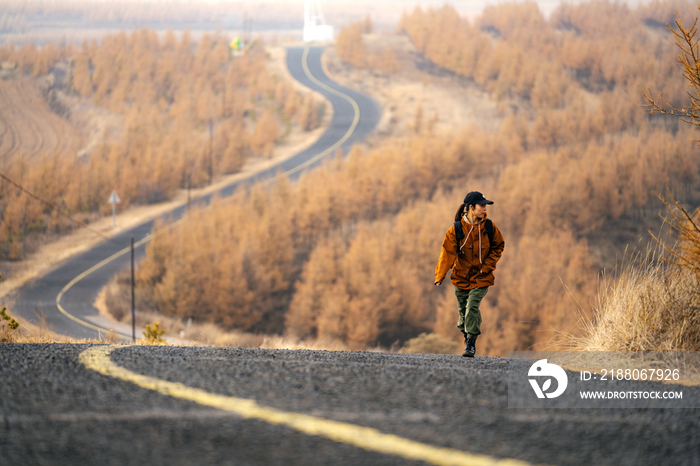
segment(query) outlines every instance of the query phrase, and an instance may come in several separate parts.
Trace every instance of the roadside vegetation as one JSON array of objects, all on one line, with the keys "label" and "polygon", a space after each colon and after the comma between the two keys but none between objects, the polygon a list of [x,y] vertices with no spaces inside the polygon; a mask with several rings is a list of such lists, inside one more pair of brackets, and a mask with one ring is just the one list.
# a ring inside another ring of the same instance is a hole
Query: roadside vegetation
[{"label": "roadside vegetation", "polygon": [[[684,2],[657,3],[632,9],[619,3],[595,2],[574,5],[562,4],[547,21],[533,3],[490,6],[474,23],[460,17],[452,7],[407,13],[399,26],[425,57],[456,76],[476,83],[501,102],[504,124],[494,132],[463,128],[437,135],[425,124],[406,138],[387,140],[370,149],[355,148],[345,159],[337,158],[292,184],[281,178],[270,190],[257,189],[215,202],[210,209],[193,211],[177,229],[159,225],[138,272],[137,307],[173,317],[211,323],[239,331],[316,341],[341,341],[351,349],[411,347],[422,333],[456,341],[454,298],[450,289],[435,290],[431,280],[441,240],[464,193],[475,189],[491,193],[496,202],[489,213],[506,237],[506,251],[497,271],[497,285],[490,290],[483,305],[484,333],[479,341],[481,354],[504,355],[510,350],[565,348],[572,344],[571,336],[561,342],[561,334],[581,336],[594,313],[600,271],[617,261],[608,245],[639,240],[630,224],[661,224],[656,215],[662,206],[655,195],[668,184],[675,199],[696,203],[699,180],[692,128],[649,114],[633,104],[642,100],[640,88],[664,86],[665,101],[680,106],[686,89],[677,77],[673,36],[663,30],[678,9],[683,17],[691,17],[694,7]],[[339,42],[337,52],[351,66],[372,67],[345,53]],[[350,26],[352,34],[361,35],[372,27],[365,21]],[[119,293],[115,291],[109,309],[119,315]]]},{"label": "roadside vegetation", "polygon": [[[587,326],[586,332],[578,342],[578,349],[601,351],[614,351],[631,350],[636,351],[663,350],[699,351],[700,345],[700,208],[689,211],[667,190],[668,199],[660,197],[666,208],[664,223],[670,226],[670,238],[653,237],[657,240],[657,254],[664,257],[660,263],[654,255],[645,257],[640,266],[627,265],[616,280],[602,288],[594,318]],[[644,93],[648,112],[673,116],[694,127],[700,127],[700,72],[698,55],[697,18],[689,26],[679,14],[672,31],[679,51],[677,61],[689,90],[687,99],[681,107],[668,103],[661,92],[656,96],[649,87]]]},{"label": "roadside vegetation", "polygon": [[0,342],[12,341],[13,337],[19,326],[19,323],[7,313],[7,308],[3,307],[0,311]]},{"label": "roadside vegetation", "polygon": [[602,287],[592,320],[587,324],[586,332],[579,338],[573,340],[572,348],[588,351],[697,351],[700,347],[700,284],[696,275],[687,270],[673,266],[665,266],[650,258],[641,265],[630,265],[606,285]]}]

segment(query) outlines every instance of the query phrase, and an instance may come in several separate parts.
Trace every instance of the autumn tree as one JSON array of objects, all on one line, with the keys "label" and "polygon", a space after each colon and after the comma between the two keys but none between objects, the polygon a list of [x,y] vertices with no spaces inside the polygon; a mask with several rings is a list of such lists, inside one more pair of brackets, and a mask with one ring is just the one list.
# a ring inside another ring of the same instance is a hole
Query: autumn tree
[{"label": "autumn tree", "polygon": [[363,41],[363,34],[367,33],[367,23],[364,21],[358,21],[345,27],[340,30],[336,39],[336,49],[339,57],[345,62],[353,66],[360,68],[365,68],[367,57],[367,48]]},{"label": "autumn tree", "polygon": [[280,136],[281,132],[278,117],[271,110],[266,110],[259,119],[252,137],[250,141],[253,152],[264,157],[270,157],[275,144],[275,140]]},{"label": "autumn tree", "polygon": [[313,96],[309,96],[305,101],[299,113],[299,126],[305,131],[310,131],[317,128],[320,124],[318,105],[314,100]]}]

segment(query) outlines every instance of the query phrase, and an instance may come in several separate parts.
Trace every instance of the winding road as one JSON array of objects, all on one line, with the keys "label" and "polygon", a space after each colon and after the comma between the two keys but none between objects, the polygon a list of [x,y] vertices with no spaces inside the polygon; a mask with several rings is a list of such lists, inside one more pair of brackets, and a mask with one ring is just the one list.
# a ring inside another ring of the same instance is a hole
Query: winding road
[{"label": "winding road", "polygon": [[[48,328],[57,333],[79,338],[97,338],[106,334],[110,328],[93,305],[99,292],[116,273],[130,265],[130,236],[135,238],[135,261],[139,260],[145,256],[145,247],[155,220],[151,220],[119,234],[64,262],[45,275],[26,284],[14,294],[13,314],[37,325],[43,317]],[[339,147],[347,154],[354,143],[362,141],[375,127],[379,120],[381,111],[377,103],[367,96],[351,89],[345,88],[330,80],[323,71],[321,64],[322,47],[296,47],[287,49],[287,67],[294,78],[309,88],[322,94],[331,102],[334,112],[330,126],[312,146],[277,165],[221,189],[218,193],[221,197],[228,197],[240,186],[273,179],[280,172],[292,179],[297,178],[303,171],[319,166],[328,155],[333,155]],[[183,206],[164,215],[175,221],[181,217],[187,207]],[[209,203],[213,193],[192,201],[199,204]],[[119,331],[121,338],[131,340],[131,332]],[[140,330],[135,334],[140,336]]]},{"label": "winding road", "polygon": [[[583,387],[658,393],[669,391],[683,394],[659,407],[649,400],[632,400],[621,408],[619,401],[597,401],[587,409],[549,404],[530,391],[531,371],[540,365],[528,359],[419,354],[275,350],[240,348],[0,343],[0,465],[146,464],[317,465],[477,465],[524,466],[530,464],[588,465],[700,465],[700,388],[646,381],[632,382],[585,381],[578,373],[560,370],[568,380],[566,396],[576,396]],[[31,320],[41,310],[54,330],[78,337],[95,337],[100,329],[89,320],[97,313],[91,305],[98,290],[129,261],[125,247],[132,234],[138,239],[138,258],[152,226],[150,221],[70,260],[22,289],[13,312]],[[288,66],[296,79],[329,97],[335,110],[332,126],[312,148],[254,178],[258,181],[272,178],[280,168],[292,177],[321,162],[322,157],[365,137],[378,121],[379,109],[369,98],[331,83],[319,69],[321,49],[289,49]],[[525,387],[524,396],[511,400],[513,380]],[[221,194],[229,194],[236,186],[229,186]],[[540,387],[547,392],[551,379]],[[183,208],[171,213],[179,218]]]}]

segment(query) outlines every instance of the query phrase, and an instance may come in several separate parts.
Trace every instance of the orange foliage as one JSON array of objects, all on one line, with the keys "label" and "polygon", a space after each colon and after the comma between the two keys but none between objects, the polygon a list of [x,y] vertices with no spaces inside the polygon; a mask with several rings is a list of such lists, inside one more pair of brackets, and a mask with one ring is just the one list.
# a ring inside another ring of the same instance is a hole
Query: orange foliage
[{"label": "orange foliage", "polygon": [[371,19],[368,15],[364,20],[357,21],[341,29],[336,39],[336,51],[341,60],[353,66],[360,68],[370,68],[389,75],[398,72],[399,66],[394,49],[390,46],[376,47],[367,47],[364,41],[364,35],[375,33]]},{"label": "orange foliage", "polygon": [[[169,233],[157,232],[149,248],[166,253],[149,253],[138,276],[156,290],[153,300],[158,310],[167,314],[211,320],[233,328],[274,332],[284,332],[285,314],[292,298],[293,287],[301,273],[305,261],[321,236],[341,234],[344,227],[354,235],[356,223],[362,219],[371,220],[395,211],[409,199],[430,197],[439,179],[454,179],[453,158],[468,152],[485,155],[485,148],[477,148],[466,132],[463,138],[447,142],[440,138],[393,143],[382,149],[365,154],[356,148],[346,161],[331,161],[324,167],[304,175],[296,187],[279,182],[271,194],[257,190],[245,197],[241,195],[207,211],[195,213],[185,224]],[[369,231],[349,249],[356,254],[343,258],[336,268],[355,278],[355,285],[342,290],[352,297],[344,314],[347,318],[362,320],[362,310],[379,298],[379,292],[389,284],[396,289],[390,302],[397,305],[384,308],[377,314],[375,323],[361,330],[322,330],[330,328],[321,323],[321,334],[345,336],[354,348],[379,341],[390,344],[408,334],[415,336],[430,326],[429,306],[415,307],[420,301],[413,294],[420,282],[429,281],[432,258],[431,242],[421,233],[418,248],[423,250],[423,271],[428,271],[403,285],[403,273],[387,282],[382,276],[387,262],[392,262],[402,247],[379,254],[377,249],[384,240],[376,243]],[[426,215],[422,213],[399,225],[403,230],[385,232],[383,238],[404,237],[403,245],[414,243],[418,239],[409,237]],[[368,291],[361,289],[362,273],[352,275],[357,267],[375,270],[377,284]],[[406,324],[391,331],[402,304],[414,303],[412,312],[400,311]],[[217,250],[216,254],[189,250],[203,241]],[[415,257],[406,258],[405,273],[416,265]],[[437,236],[444,233],[437,217],[430,227],[439,226]],[[295,319],[304,320],[290,316],[289,331],[294,331]],[[210,289],[212,281],[229,285]],[[322,246],[314,255],[327,256]],[[369,251],[376,251],[374,260],[366,258]],[[199,274],[199,268],[207,268],[207,273]],[[369,163],[377,170],[365,170]],[[312,330],[300,330],[300,335]],[[315,320],[324,318],[314,314]],[[311,287],[324,288],[314,283]]]},{"label": "orange foliage", "polygon": [[431,203],[423,202],[412,208],[402,210],[391,222],[361,223],[356,234],[348,238],[336,233],[320,241],[308,259],[286,317],[287,331],[301,337],[336,338],[346,342],[352,348],[359,349],[380,344],[386,347],[432,328],[433,322],[429,291],[425,284],[430,281],[431,265],[434,259],[434,251],[431,245],[443,232],[439,212]]},{"label": "orange foliage", "polygon": [[[170,315],[212,321],[228,327],[268,333],[289,333],[302,338],[337,338],[356,349],[404,342],[426,331],[457,339],[455,298],[450,287],[433,287],[432,273],[443,236],[464,193],[477,188],[496,200],[489,213],[505,236],[506,250],[496,272],[496,283],[483,302],[484,330],[480,348],[487,354],[506,354],[508,350],[551,347],[559,332],[574,332],[579,317],[585,316],[594,295],[598,268],[586,238],[605,223],[648,204],[651,197],[667,183],[698,183],[698,165],[687,128],[666,127],[634,106],[640,82],[653,86],[673,76],[673,39],[649,31],[651,18],[669,9],[656,3],[634,10],[619,4],[594,2],[562,6],[546,21],[534,3],[490,7],[472,25],[448,6],[404,15],[400,28],[432,62],[482,85],[497,98],[530,102],[507,117],[499,132],[487,133],[468,128],[451,135],[436,136],[421,130],[406,140],[388,141],[369,151],[355,147],[345,159],[330,160],[292,185],[282,179],[270,190],[257,189],[216,203],[208,210],[194,210],[178,228],[158,227],[138,274],[141,286],[153,308]],[[187,129],[188,115],[196,115],[196,97],[174,96],[171,112],[175,122]],[[128,125],[128,142],[148,148],[143,128],[155,117]],[[304,114],[302,102],[282,90],[269,86],[290,113]],[[228,118],[243,103],[229,98],[217,118]],[[190,65],[206,75],[209,62],[193,59]],[[682,97],[681,83],[668,93],[668,101]],[[356,25],[346,31],[361,39],[364,26]],[[242,70],[256,70],[256,63],[240,60]],[[104,164],[118,159],[105,146]],[[185,146],[174,131],[165,140]],[[263,77],[248,89],[269,85]],[[344,61],[355,59],[346,47]],[[228,74],[227,85],[241,77]],[[167,49],[182,54],[174,43]],[[4,232],[17,230],[9,222]]]},{"label": "orange foliage", "polygon": [[[231,57],[228,47],[229,40],[224,34],[204,35],[196,45],[186,30],[178,40],[170,31],[161,42],[155,31],[140,30],[130,33],[122,32],[106,36],[100,44],[84,42],[79,50],[49,44],[39,49],[32,45],[0,48],[0,55],[17,63],[21,72],[36,76],[46,74],[56,62],[65,59],[70,63],[67,90],[91,99],[124,116],[123,137],[118,141],[104,140],[82,161],[73,154],[44,154],[27,166],[17,156],[3,172],[41,197],[69,212],[111,212],[107,199],[112,190],[119,192],[123,209],[132,203],[153,203],[171,198],[177,189],[186,187],[189,179],[194,187],[210,182],[213,176],[238,171],[251,153],[269,156],[280,133],[280,119],[287,120],[298,111],[291,102],[301,99],[291,85],[269,75],[265,64],[266,56],[261,44],[252,45],[240,57]],[[71,225],[50,217],[57,215],[36,201],[16,199],[6,184],[0,187],[0,210],[4,212],[0,226],[0,257],[19,260],[24,254],[23,243],[28,236],[63,230]],[[263,114],[257,123],[246,117],[257,111]],[[42,173],[56,173],[37,182]]]},{"label": "orange foliage", "polygon": [[[643,206],[666,179],[683,179],[683,172],[698,173],[691,148],[660,129],[639,135],[623,134],[605,141],[570,144],[551,151],[523,149],[519,158],[500,157],[513,142],[499,136],[467,131],[450,139],[423,134],[404,141],[391,141],[367,153],[356,147],[345,160],[328,161],[324,167],[304,175],[297,185],[283,184],[270,194],[258,191],[213,208],[208,219],[200,213],[168,235],[178,240],[166,248],[157,233],[150,247],[168,250],[156,256],[167,265],[154,267],[150,251],[143,263],[150,280],[163,296],[177,295],[157,310],[186,317],[175,309],[182,304],[197,319],[210,319],[236,328],[269,332],[286,332],[302,338],[339,339],[356,349],[403,342],[428,330],[455,339],[455,302],[450,289],[435,290],[431,276],[439,246],[458,199],[468,190],[479,189],[494,193],[493,217],[506,236],[507,250],[497,272],[497,284],[484,302],[485,330],[482,343],[489,354],[502,354],[508,349],[543,348],[561,331],[570,331],[588,307],[596,287],[596,265],[584,240],[586,234],[635,207]],[[192,299],[181,296],[190,286],[185,282],[211,283],[213,270],[219,270],[229,283],[249,283],[237,291],[226,287],[197,292]],[[187,246],[202,242],[219,249],[216,254],[197,253],[180,264]],[[251,243],[229,250],[243,235],[281,248],[264,249]],[[530,138],[526,125],[512,119],[519,145]],[[260,286],[249,278],[270,276],[285,286]],[[270,232],[267,214],[275,211],[278,234]],[[460,165],[481,176],[465,182]],[[216,230],[215,238],[195,236],[199,230]],[[223,299],[229,306],[214,307],[214,299]],[[680,165],[664,163],[671,158]],[[508,163],[500,173],[497,166]]]},{"label": "orange foliage", "polygon": [[[637,92],[641,82],[655,84],[668,82],[675,70],[673,40],[670,34],[659,36],[650,32],[648,24],[653,27],[674,21],[669,17],[670,5],[657,3],[632,11],[625,5],[603,1],[578,4],[563,3],[546,21],[534,2],[488,6],[474,25],[460,17],[454,8],[449,6],[425,11],[418,9],[403,17],[398,30],[408,35],[419,50],[437,65],[473,80],[488,89],[498,100],[516,94],[530,100],[535,108],[558,108],[563,106],[569,86],[597,91],[620,87]],[[665,87],[670,104],[683,97],[682,83],[677,81],[671,88]],[[692,4],[678,1],[676,5],[685,17],[692,12]]]},{"label": "orange foliage", "polygon": [[300,112],[299,119],[300,127],[306,131],[310,131],[317,128],[320,124],[319,113],[317,109],[317,105],[312,96],[310,96],[306,101],[302,108]]},{"label": "orange foliage", "polygon": [[533,236],[516,237],[508,246],[508,252],[502,261],[499,279],[504,286],[496,286],[488,296],[484,312],[486,325],[481,340],[486,349],[501,351],[506,348],[515,351],[553,349],[563,333],[576,334],[580,319],[584,318],[591,305],[591,300],[596,287],[596,267],[585,241],[565,229],[554,228]]},{"label": "orange foliage", "polygon": [[359,21],[341,29],[336,39],[336,47],[338,55],[342,60],[356,67],[363,68],[366,64],[367,49],[362,39],[362,34],[365,33],[366,25],[364,21]]},{"label": "orange foliage", "polygon": [[255,130],[250,142],[252,150],[256,154],[264,156],[271,156],[275,144],[275,140],[281,135],[280,126],[274,113],[268,110],[262,114],[262,116],[257,123]]}]

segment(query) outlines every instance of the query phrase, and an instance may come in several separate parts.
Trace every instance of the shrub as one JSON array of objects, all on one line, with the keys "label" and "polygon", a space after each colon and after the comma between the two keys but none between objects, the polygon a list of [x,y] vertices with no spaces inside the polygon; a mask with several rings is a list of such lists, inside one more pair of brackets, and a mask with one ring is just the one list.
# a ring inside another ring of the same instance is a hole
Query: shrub
[{"label": "shrub", "polygon": [[10,342],[14,341],[14,334],[16,330],[19,326],[19,323],[6,313],[6,307],[3,307],[0,313],[0,342]]},{"label": "shrub", "polygon": [[160,322],[156,322],[152,324],[146,324],[146,330],[142,332],[144,336],[143,341],[148,344],[162,344],[166,343],[165,339],[161,337],[166,333],[165,329],[159,329]]}]

